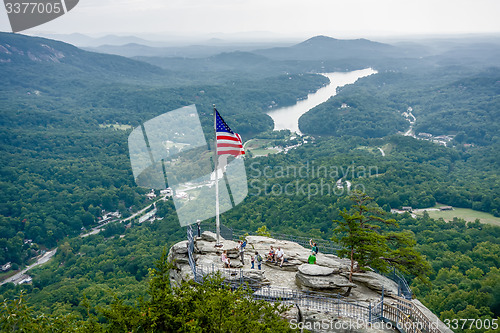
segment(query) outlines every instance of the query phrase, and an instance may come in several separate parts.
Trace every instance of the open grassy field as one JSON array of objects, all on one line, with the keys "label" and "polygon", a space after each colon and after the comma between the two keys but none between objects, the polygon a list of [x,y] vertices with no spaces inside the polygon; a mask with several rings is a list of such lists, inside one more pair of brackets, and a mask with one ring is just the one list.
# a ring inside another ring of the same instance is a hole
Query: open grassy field
[{"label": "open grassy field", "polygon": [[[467,221],[471,221],[472,222],[479,218],[482,223],[487,223],[493,225],[500,226],[500,218],[496,217],[491,214],[483,212],[470,209],[460,208],[454,208],[454,210],[442,211],[428,211],[429,216],[437,219],[442,218],[446,221],[451,221],[455,217],[461,218]],[[419,211],[416,215],[421,215],[424,213]],[[438,205],[434,208],[437,208],[443,205]]]},{"label": "open grassy field", "polygon": [[263,156],[270,154],[275,154],[280,152],[279,150],[271,148],[272,144],[272,140],[264,139],[254,139],[250,140],[244,144],[244,149],[248,151],[251,151],[254,157]]}]

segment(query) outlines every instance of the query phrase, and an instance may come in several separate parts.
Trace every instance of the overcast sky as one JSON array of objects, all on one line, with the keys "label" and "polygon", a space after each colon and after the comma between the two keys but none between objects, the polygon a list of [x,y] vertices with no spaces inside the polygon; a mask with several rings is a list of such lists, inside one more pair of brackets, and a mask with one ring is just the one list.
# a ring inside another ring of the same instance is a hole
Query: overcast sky
[{"label": "overcast sky", "polygon": [[[318,34],[324,34],[336,37],[403,35],[408,34],[420,34],[481,33],[500,32],[500,0],[311,0],[80,0],[79,4],[67,14],[51,22],[24,32],[32,34],[39,32],[61,34],[69,33],[98,34],[140,34],[144,33],[193,35],[200,34],[263,31],[289,36],[308,36]],[[0,31],[11,31],[4,6],[0,12]]]}]

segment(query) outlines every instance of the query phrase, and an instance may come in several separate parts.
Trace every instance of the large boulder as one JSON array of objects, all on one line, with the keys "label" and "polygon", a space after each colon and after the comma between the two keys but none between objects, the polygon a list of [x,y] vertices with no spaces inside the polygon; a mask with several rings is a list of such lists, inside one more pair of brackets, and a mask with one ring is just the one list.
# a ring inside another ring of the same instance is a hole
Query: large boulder
[{"label": "large boulder", "polygon": [[169,253],[178,254],[187,254],[188,250],[187,245],[188,247],[188,241],[186,240],[184,241],[182,241],[175,244],[171,247]]},{"label": "large boulder", "polygon": [[[380,293],[383,287],[387,296],[397,294],[397,284],[387,278],[373,272],[355,273],[353,277],[355,284],[348,281],[350,261],[330,254],[318,253],[317,258],[317,265],[310,265],[306,263],[311,251],[309,247],[305,248],[293,242],[258,236],[247,236],[248,244],[245,253],[245,263],[241,272],[233,266],[241,266],[238,256],[237,243],[229,240],[220,239],[231,258],[232,269],[224,269],[220,258],[223,249],[215,247],[215,234],[206,232],[203,237],[195,237],[195,246],[193,256],[198,268],[202,267],[207,273],[218,270],[232,282],[238,285],[241,280],[249,283],[256,292],[255,296],[280,298],[289,296],[266,292],[267,288],[261,287],[268,285],[274,289],[279,288],[283,291],[302,288],[322,291],[336,297],[337,293],[351,287],[356,287],[351,290],[347,300],[357,302],[366,305],[380,300]],[[173,285],[178,285],[184,281],[193,279],[193,274],[188,263],[187,240],[176,244],[169,251],[169,262],[175,262],[175,266],[170,271],[170,278]],[[311,330],[321,332],[316,327],[324,322],[333,323],[351,320],[346,317],[340,317],[335,313],[321,313],[312,308],[294,306],[288,314],[288,318],[310,325],[314,324]],[[262,270],[250,269],[250,255],[257,251],[265,258],[271,244],[274,248],[281,247],[284,251],[287,262],[283,268],[273,265],[263,265]],[[324,332],[347,333],[351,330],[333,329],[329,326]],[[369,328],[355,331],[375,333],[386,332]],[[451,332],[442,328],[443,333]],[[424,311],[424,305],[420,310]]]},{"label": "large boulder", "polygon": [[[353,282],[362,284],[366,286],[370,289],[381,293],[383,288],[385,294],[390,295],[398,295],[398,287],[397,283],[384,276],[383,276],[371,271],[365,272],[354,272],[352,278]],[[349,276],[349,272],[340,274],[348,278]]]},{"label": "large boulder", "polygon": [[231,241],[225,240],[221,240],[223,247],[221,248],[215,247],[215,242],[211,242],[201,239],[196,239],[194,246],[195,247],[194,252],[200,254],[204,255],[209,254],[221,254],[223,250],[227,250],[228,256],[231,258],[238,258],[238,243]]},{"label": "large boulder", "polygon": [[[201,239],[208,242],[216,242],[217,238],[215,233],[208,231],[204,231],[201,235]],[[220,239],[221,241],[224,240],[221,236]]]},{"label": "large boulder", "polygon": [[316,275],[318,276],[302,274],[300,271],[296,273],[296,281],[298,285],[313,289],[319,290],[332,289],[339,289],[343,288],[356,287],[356,284],[352,283],[346,278],[340,275],[333,274],[327,275]]},{"label": "large boulder", "polygon": [[318,265],[308,264],[303,264],[298,267],[298,271],[303,274],[306,275],[321,276],[325,276],[330,275],[334,273],[334,269],[330,267],[326,267]]}]

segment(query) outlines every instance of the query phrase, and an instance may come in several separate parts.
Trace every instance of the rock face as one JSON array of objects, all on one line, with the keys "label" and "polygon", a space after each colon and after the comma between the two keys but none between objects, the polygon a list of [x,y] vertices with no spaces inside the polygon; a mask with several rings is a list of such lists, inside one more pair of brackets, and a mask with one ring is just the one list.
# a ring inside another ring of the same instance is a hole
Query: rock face
[{"label": "rock face", "polygon": [[[216,235],[206,231],[199,237],[195,237],[193,258],[196,263],[197,269],[207,273],[218,271],[229,281],[238,282],[245,281],[251,285],[257,295],[264,290],[266,286],[296,290],[330,292],[335,295],[348,289],[351,293],[345,300],[367,306],[379,302],[382,290],[387,300],[393,295],[397,295],[398,287],[394,281],[373,272],[353,273],[353,284],[348,280],[350,264],[349,260],[339,258],[331,254],[318,253],[316,266],[306,263],[311,250],[303,247],[294,242],[259,236],[248,236],[244,257],[244,265],[240,261],[237,242],[221,238],[222,248],[215,247]],[[170,273],[170,277],[172,284],[176,285],[194,278],[194,274],[189,266],[187,241],[183,241],[172,246],[169,252],[168,259],[174,266]],[[308,324],[320,324],[326,319],[329,323],[348,319],[340,318],[334,314],[321,313],[313,309],[294,306],[286,315],[290,322]],[[251,268],[250,257],[257,252],[266,260],[271,245],[275,250],[279,247],[284,251],[286,260],[282,268],[268,261],[263,261],[262,269],[258,270],[257,263]],[[221,260],[222,250],[226,250],[231,261],[231,269],[225,269]],[[391,332],[367,328],[361,332]],[[328,330],[328,332],[348,332],[343,329]],[[312,328],[314,332],[323,330]]]},{"label": "rock face", "polygon": [[330,289],[340,291],[339,289],[349,287],[354,288],[358,286],[353,283],[349,282],[347,278],[338,274],[334,274],[334,270],[333,268],[307,264],[300,265],[296,275],[296,279],[297,285],[307,287],[313,289],[319,290]]},{"label": "rock face", "polygon": [[[353,273],[352,280],[359,284],[363,284],[370,289],[381,293],[384,288],[384,295],[398,295],[398,287],[397,283],[384,276],[382,276],[374,272],[369,271],[362,273]],[[348,279],[349,273],[341,273],[340,274]]]},{"label": "rock face", "polygon": [[333,268],[316,265],[310,264],[303,264],[298,267],[298,272],[304,275],[317,276],[327,276],[333,274],[335,270]]},{"label": "rock face", "polygon": [[[260,236],[248,236],[244,255],[245,261],[244,266],[240,261],[237,242],[221,238],[222,249],[215,247],[216,235],[206,230],[200,237],[195,237],[193,258],[198,268],[206,272],[211,272],[220,270],[231,279],[234,279],[235,273],[230,273],[224,269],[221,259],[222,250],[226,250],[231,262],[231,269],[240,269],[245,277],[257,280],[263,285],[277,286],[292,289],[319,290],[332,290],[338,292],[343,288],[356,288],[360,285],[367,288],[368,292],[364,292],[364,301],[370,300],[375,301],[379,299],[383,287],[386,295],[397,295],[397,286],[395,282],[373,272],[357,273],[353,275],[353,284],[347,280],[350,264],[349,260],[339,258],[331,254],[317,253],[317,265],[311,265],[306,262],[310,254],[310,249],[305,248],[294,242],[281,240]],[[187,241],[182,241],[172,246],[169,252],[168,260],[173,263],[176,269],[171,274],[177,284],[194,278],[188,263]],[[285,252],[285,261],[282,268],[266,259],[271,246],[276,250],[280,248]],[[251,270],[250,258],[257,251],[264,260],[261,272],[257,268],[257,263]]]},{"label": "rock face", "polygon": [[216,234],[212,232],[208,231],[202,232],[201,239],[208,242],[216,242]]}]

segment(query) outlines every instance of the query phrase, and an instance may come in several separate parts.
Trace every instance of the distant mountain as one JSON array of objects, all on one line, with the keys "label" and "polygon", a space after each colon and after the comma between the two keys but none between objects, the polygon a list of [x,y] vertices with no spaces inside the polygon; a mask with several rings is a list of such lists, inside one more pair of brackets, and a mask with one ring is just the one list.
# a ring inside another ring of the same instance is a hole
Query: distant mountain
[{"label": "distant mountain", "polygon": [[133,43],[123,45],[102,45],[98,47],[86,48],[84,49],[91,51],[103,53],[119,55],[129,57],[137,57],[141,56],[156,57],[176,57],[199,58],[203,58],[215,55],[224,52],[232,51],[236,48],[232,45],[224,45],[226,44],[218,45],[217,44],[211,45],[195,45],[175,47],[153,47],[141,44]]},{"label": "distant mountain", "polygon": [[220,40],[212,39],[201,43],[185,46],[153,46],[142,43],[131,43],[123,45],[101,45],[97,47],[88,47],[83,48],[90,51],[110,54],[114,54],[129,57],[173,57],[196,58],[204,58],[216,55],[221,53],[236,52],[234,51],[248,52],[257,48],[267,48],[271,47],[282,46],[284,43],[270,42],[262,42],[258,43],[246,42],[231,42]]},{"label": "distant mountain", "polygon": [[120,82],[141,81],[145,83],[151,83],[156,81],[167,82],[170,78],[169,72],[153,65],[119,56],[95,53],[86,51],[66,43],[38,37],[30,37],[25,35],[0,32],[0,69],[3,77],[10,79],[21,85],[29,85],[41,80],[50,81],[51,77],[58,76],[59,80],[53,80],[54,84],[64,85],[66,81],[94,82],[98,80]]},{"label": "distant mountain", "polygon": [[171,71],[181,73],[186,78],[193,80],[202,80],[213,82],[221,82],[219,79],[223,81],[239,79],[243,74],[246,79],[266,77],[283,74],[291,69],[277,61],[271,60],[263,56],[254,54],[249,52],[233,51],[235,52],[225,52],[203,58],[173,57],[134,57],[134,59],[140,60],[165,69]]},{"label": "distant mountain", "polygon": [[97,38],[78,33],[74,33],[70,34],[41,34],[38,36],[46,38],[65,42],[80,47],[97,47],[101,45],[123,45],[133,43],[141,44],[151,46],[158,44],[159,43],[147,40],[134,36],[126,36],[108,35],[101,37]]},{"label": "distant mountain", "polygon": [[288,47],[279,47],[267,49],[256,50],[254,53],[265,56],[272,59],[281,60],[333,60],[351,58],[374,58],[400,56],[402,52],[397,48],[388,44],[370,41],[365,39],[345,40],[337,39],[325,36],[316,36],[298,44]]}]

